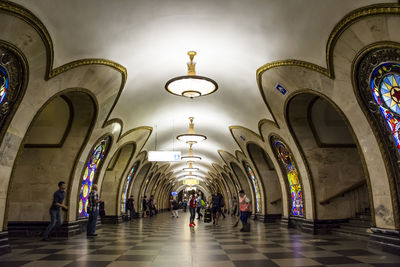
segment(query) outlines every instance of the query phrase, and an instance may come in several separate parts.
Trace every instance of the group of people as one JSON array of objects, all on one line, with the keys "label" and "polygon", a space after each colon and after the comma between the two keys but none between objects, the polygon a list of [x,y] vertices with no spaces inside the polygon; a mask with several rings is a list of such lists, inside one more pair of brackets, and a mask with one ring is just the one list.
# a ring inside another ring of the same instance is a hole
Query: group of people
[{"label": "group of people", "polygon": [[[225,218],[224,210],[225,202],[221,193],[216,191],[207,202],[203,200],[201,194],[197,195],[193,191],[188,202],[185,198],[183,206],[185,211],[187,206],[189,207],[190,215],[190,220],[189,227],[193,227],[196,226],[195,222],[196,212],[198,215],[197,219],[201,220],[203,216],[201,212],[202,209],[211,209],[213,224],[218,226],[219,218],[221,215]],[[67,187],[65,182],[61,181],[58,184],[59,189],[53,194],[53,200],[49,211],[51,221],[43,235],[43,240],[48,242],[50,233],[57,227],[61,225],[62,223],[61,209],[67,211],[69,207],[62,203],[64,202]],[[100,204],[104,203],[99,197],[97,192],[98,188],[97,184],[93,184],[90,192],[88,198],[87,212],[89,216],[87,224],[87,236],[90,237],[96,236],[96,227]],[[249,232],[250,230],[250,225],[247,221],[251,214],[251,201],[245,194],[242,189],[239,193],[239,201],[234,197],[233,201],[232,214],[236,216],[238,207],[240,214],[239,218],[243,226],[240,231]],[[151,217],[157,213],[153,195],[152,194],[148,200],[146,196],[144,196],[142,201],[143,217],[149,216]],[[134,200],[132,194],[127,201],[127,209],[130,213],[130,217],[131,219],[135,217]],[[171,198],[171,208],[172,216],[178,218],[178,211],[180,207],[179,203],[173,198]],[[238,219],[234,226],[238,225],[239,220]]]},{"label": "group of people", "polygon": [[[63,202],[65,198],[66,190],[67,187],[65,181],[60,181],[58,184],[59,189],[53,194],[53,200],[49,210],[51,222],[46,229],[43,234],[43,241],[48,241],[50,233],[57,227],[62,226],[62,221],[61,210],[66,211],[68,210],[68,206],[66,206]],[[90,192],[88,197],[88,201],[87,212],[89,216],[87,224],[87,237],[93,237],[98,235],[95,233],[96,229],[97,220],[99,215],[99,211],[100,203],[104,203],[99,197],[97,192],[98,188],[97,184],[93,184]]]},{"label": "group of people", "polygon": [[[188,205],[190,213],[190,218],[189,227],[193,227],[196,226],[195,219],[197,212],[197,219],[201,220],[203,216],[201,212],[202,209],[211,209],[212,220],[214,225],[218,225],[220,216],[226,217],[224,213],[225,202],[223,195],[216,190],[206,203],[202,198],[201,194],[197,195],[193,191],[188,202],[185,198],[183,204],[184,212]],[[237,212],[239,209],[239,218],[233,226],[237,226],[240,220],[242,223],[242,229],[239,231],[246,232],[250,232],[250,224],[247,222],[249,217],[251,216],[251,201],[245,194],[243,190],[239,190],[239,201],[235,196],[233,199],[232,216],[237,216]],[[171,209],[173,217],[178,217],[179,204],[175,199],[171,199]]]},{"label": "group of people", "polygon": [[146,195],[145,195],[142,200],[142,212],[143,210],[142,216],[143,218],[150,217],[151,217],[157,214],[157,210],[156,205],[154,201],[154,197],[152,194],[148,200]]}]

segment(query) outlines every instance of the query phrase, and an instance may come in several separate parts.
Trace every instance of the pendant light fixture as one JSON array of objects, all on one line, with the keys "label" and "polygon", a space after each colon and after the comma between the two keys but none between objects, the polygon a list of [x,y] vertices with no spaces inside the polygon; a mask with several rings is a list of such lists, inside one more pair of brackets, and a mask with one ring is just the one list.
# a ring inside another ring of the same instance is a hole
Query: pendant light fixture
[{"label": "pendant light fixture", "polygon": [[181,160],[186,161],[194,162],[197,161],[201,160],[201,157],[197,156],[195,156],[193,155],[193,151],[192,147],[193,143],[189,142],[190,147],[189,150],[189,155],[187,156],[181,156]]},{"label": "pendant light fixture", "polygon": [[166,83],[165,88],[168,92],[175,95],[193,98],[210,94],[214,92],[218,89],[218,84],[213,80],[207,77],[200,76],[196,75],[195,68],[195,64],[197,64],[193,62],[194,57],[197,53],[194,51],[189,51],[187,54],[189,55],[190,61],[187,65],[188,67],[188,75],[176,77],[171,79]]},{"label": "pendant light fixture", "polygon": [[194,163],[190,162],[188,163],[189,167],[185,168],[183,168],[184,171],[195,172],[193,171],[198,171],[199,169],[200,168],[195,168],[194,169],[193,164]]},{"label": "pendant light fixture", "polygon": [[204,135],[198,134],[195,133],[194,128],[194,122],[193,124],[194,117],[189,117],[190,122],[189,126],[189,130],[188,133],[179,135],[178,134],[177,139],[185,142],[191,144],[197,143],[206,139],[208,138]]}]

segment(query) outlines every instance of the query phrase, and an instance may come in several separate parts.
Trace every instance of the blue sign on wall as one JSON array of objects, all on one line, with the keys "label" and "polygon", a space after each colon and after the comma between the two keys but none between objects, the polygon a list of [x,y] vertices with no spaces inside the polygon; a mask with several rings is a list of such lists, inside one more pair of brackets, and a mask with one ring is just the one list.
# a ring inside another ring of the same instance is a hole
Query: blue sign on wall
[{"label": "blue sign on wall", "polygon": [[278,84],[276,85],[276,89],[282,93],[284,96],[287,92],[287,91],[282,85]]}]

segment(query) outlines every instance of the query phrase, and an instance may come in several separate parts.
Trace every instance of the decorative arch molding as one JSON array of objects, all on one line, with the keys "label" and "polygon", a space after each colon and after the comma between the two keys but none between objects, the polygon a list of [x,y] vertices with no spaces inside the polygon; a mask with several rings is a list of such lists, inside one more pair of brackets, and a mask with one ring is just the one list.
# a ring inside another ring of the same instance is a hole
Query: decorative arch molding
[{"label": "decorative arch molding", "polygon": [[20,5],[7,1],[2,1],[0,4],[0,11],[21,19],[35,30],[40,37],[45,47],[47,56],[46,63],[45,80],[49,80],[54,77],[75,68],[87,65],[102,65],[113,68],[121,74],[122,80],[117,96],[112,106],[107,115],[103,125],[107,122],[110,115],[115,106],[122,91],[125,85],[127,77],[127,72],[126,68],[119,64],[110,60],[104,59],[83,59],[74,61],[53,69],[54,55],[54,49],[52,40],[48,31],[44,24],[32,12]]},{"label": "decorative arch molding", "polygon": [[132,165],[127,170],[127,174],[125,173],[123,174],[119,188],[120,189],[117,195],[117,206],[118,204],[117,211],[118,209],[120,213],[125,213],[126,211],[126,202],[129,196],[130,196],[129,193],[132,185],[140,167],[140,160],[138,160]]},{"label": "decorative arch molding", "polygon": [[134,181],[132,184],[131,194],[136,198],[136,210],[139,211],[141,210],[141,205],[140,207],[141,201],[141,186],[147,176],[150,172],[153,164],[152,163],[147,161],[147,152],[145,152],[145,158],[142,162],[140,168],[139,168]]},{"label": "decorative arch molding", "polygon": [[298,67],[299,69],[304,68],[308,69],[314,72],[317,72],[329,78],[334,79],[335,77],[334,54],[334,50],[342,35],[354,24],[366,18],[375,16],[386,15],[393,15],[397,16],[400,15],[400,5],[396,3],[385,3],[383,4],[375,4],[360,8],[353,11],[348,14],[335,25],[329,36],[326,48],[326,61],[327,67],[322,67],[312,63],[304,61],[292,59],[274,61],[266,64],[257,69],[256,74],[258,86],[262,97],[274,120],[277,124],[278,128],[280,127],[270,107],[263,89],[262,74],[271,69],[281,67]]},{"label": "decorative arch molding", "polygon": [[[301,154],[297,148],[292,146],[294,142],[288,134],[288,130],[285,124],[285,100],[294,92],[307,88],[325,95],[340,108],[347,117],[360,145],[363,149],[363,154],[369,174],[375,212],[375,223],[378,228],[393,229],[400,229],[399,209],[392,204],[394,198],[398,201],[391,191],[391,177],[378,143],[367,118],[360,107],[353,104],[358,102],[356,95],[351,93],[354,89],[352,71],[353,64],[359,53],[369,46],[384,40],[399,43],[400,4],[377,4],[358,9],[350,13],[341,20],[332,31],[327,44],[327,68],[320,67],[303,61],[289,60],[273,62],[260,67],[257,72],[257,79],[260,91],[274,118],[275,122],[280,128],[273,130],[283,136],[290,144],[295,157],[303,179],[305,193],[311,192],[312,185],[307,174],[307,166],[300,160]],[[289,93],[283,97],[275,88],[276,83],[282,83]],[[267,102],[267,94],[274,98],[273,102]],[[384,206],[385,212],[377,212],[377,208],[381,211]],[[311,212],[307,203],[307,213]]]},{"label": "decorative arch molding", "polygon": [[[102,218],[102,222],[105,223],[109,222],[113,223],[121,221],[120,214],[120,204],[121,206],[120,192],[121,188],[126,180],[125,177],[125,173],[129,172],[132,168],[130,165],[135,153],[136,153],[137,147],[136,143],[132,140],[122,144],[115,144],[120,145],[117,150],[113,150],[113,155],[108,162],[108,166],[112,165],[112,168],[107,168],[101,181],[99,185],[100,195],[102,199],[106,203],[105,208],[106,216]],[[133,178],[131,174],[130,179]]]},{"label": "decorative arch molding", "polygon": [[[93,134],[98,137],[98,132],[107,129],[105,125],[118,99],[125,84],[127,73],[125,68],[117,63],[104,59],[85,59],[74,61],[53,69],[53,46],[51,38],[44,24],[33,14],[28,10],[16,4],[3,0],[0,4],[0,11],[3,15],[3,22],[14,26],[20,30],[18,32],[6,31],[0,32],[0,39],[13,45],[25,56],[25,61],[35,68],[29,70],[29,80],[26,85],[25,95],[3,135],[2,142],[0,146],[0,154],[7,152],[7,159],[2,157],[1,167],[4,171],[4,177],[11,175],[12,165],[17,156],[18,148],[34,116],[47,100],[58,94],[66,88],[83,88],[78,90],[86,90],[93,95],[97,106],[103,106],[94,123]],[[70,181],[69,188],[73,185],[78,187],[81,172],[87,156],[83,151],[88,151],[95,138],[90,138],[81,152],[81,158],[77,159],[72,180]],[[67,199],[70,203],[67,221],[75,220],[76,203],[74,203],[77,192],[77,187],[72,190],[68,190],[69,194]],[[87,79],[83,78],[89,70],[93,75],[94,79]],[[20,36],[27,36],[31,38],[30,42],[25,42]],[[3,191],[1,198],[5,202],[7,191]],[[12,140],[12,146],[7,142],[3,140]],[[107,94],[101,89],[108,87]],[[37,88],[41,88],[42,92],[38,95]],[[3,222],[4,214],[2,213],[0,218]],[[92,83],[96,79],[96,86]],[[24,35],[24,31],[30,34]],[[10,182],[7,178],[7,186]]]},{"label": "decorative arch molding", "polygon": [[15,46],[5,41],[0,41],[0,50],[1,58],[0,62],[1,76],[2,80],[0,90],[0,144],[9,125],[25,94],[25,92],[29,78],[29,68],[27,60],[23,53]]},{"label": "decorative arch molding", "polygon": [[[397,81],[400,74],[400,42],[390,42],[386,41],[371,44],[359,52],[352,66],[352,79],[354,92],[358,102],[371,127],[376,138],[385,163],[386,170],[389,177],[390,190],[392,197],[392,204],[395,211],[400,209],[400,163],[399,123],[400,118],[395,102],[396,98],[392,96],[398,86]],[[400,215],[398,211],[395,215],[398,222],[397,227],[400,228]],[[389,107],[385,102],[385,98],[392,101],[393,106]],[[378,213],[387,213],[384,207],[380,207]],[[384,97],[383,90],[389,91],[389,97]],[[390,78],[393,77],[393,84],[386,84],[390,81],[385,78]],[[386,87],[382,90],[382,84],[385,82]]]},{"label": "decorative arch molding", "polygon": [[[63,147],[57,147],[53,149],[49,150],[45,147],[28,147],[26,148],[24,144],[27,142],[27,133],[29,133],[33,127],[36,120],[49,104],[58,98],[66,97],[70,97],[70,108],[76,109],[73,113],[74,115],[81,114],[80,118],[75,118],[71,131],[75,134],[80,133],[84,130],[84,131],[81,137],[74,140],[67,140],[70,145],[73,142],[81,142],[81,145],[74,150],[68,152],[73,154],[71,161],[71,165],[70,169],[63,179],[65,180],[70,188],[74,178],[73,174],[77,168],[78,160],[82,155],[84,149],[87,144],[92,132],[97,116],[98,108],[95,97],[90,90],[76,88],[70,88],[59,92],[51,97],[37,110],[32,119],[19,144],[18,151],[13,161],[10,160],[9,164],[12,164],[12,168],[10,172],[10,178],[8,182],[8,189],[3,191],[7,194],[4,212],[5,212],[5,217],[0,216],[3,220],[2,225],[3,229],[7,229],[8,217],[8,208],[10,204],[10,192],[12,192],[12,185],[14,181],[14,176],[16,171],[18,160],[22,155],[24,148],[37,153],[39,148],[44,151],[55,151],[55,149],[60,149]],[[33,225],[27,224],[24,226],[27,232],[36,230]],[[81,127],[83,121],[89,121],[87,127]],[[67,194],[67,201],[71,199],[71,194]],[[0,159],[7,159],[7,157],[0,157]],[[81,109],[81,108],[85,104],[85,108]],[[6,168],[3,164],[2,168]],[[83,116],[84,113],[87,117]]]},{"label": "decorative arch molding", "polygon": [[[310,163],[306,156],[304,151],[296,135],[292,125],[289,119],[289,106],[291,102],[296,96],[309,94],[314,96],[327,102],[337,113],[343,121],[347,128],[356,146],[342,145],[337,145],[338,148],[348,148],[346,149],[356,148],[360,159],[366,184],[367,184],[369,200],[370,204],[371,214],[374,214],[374,205],[372,189],[367,166],[364,155],[363,150],[351,124],[348,118],[342,109],[329,97],[323,93],[319,91],[307,89],[298,89],[287,97],[284,104],[285,108],[285,118],[286,124],[291,135],[302,159],[302,161],[305,164],[306,170],[312,186],[312,194],[313,202],[315,203],[314,208],[315,217],[319,219],[316,205],[318,205],[315,190],[317,190],[316,186],[316,182],[313,177],[311,171],[310,167]],[[326,146],[320,144],[319,140],[315,139],[317,146],[325,148],[332,147],[332,145]],[[375,226],[375,218],[376,217],[372,216],[372,225]],[[311,100],[310,106],[313,104]],[[310,124],[311,129],[312,131],[312,127]]]},{"label": "decorative arch molding", "polygon": [[239,186],[240,190],[242,189],[247,190],[246,187],[248,185],[248,181],[246,180],[242,180],[237,176],[233,170],[231,163],[233,162],[237,164],[239,166],[241,166],[241,164],[239,160],[232,154],[226,151],[220,150],[217,151],[224,162],[227,169],[229,169],[229,174],[230,172],[231,176],[235,182]]}]

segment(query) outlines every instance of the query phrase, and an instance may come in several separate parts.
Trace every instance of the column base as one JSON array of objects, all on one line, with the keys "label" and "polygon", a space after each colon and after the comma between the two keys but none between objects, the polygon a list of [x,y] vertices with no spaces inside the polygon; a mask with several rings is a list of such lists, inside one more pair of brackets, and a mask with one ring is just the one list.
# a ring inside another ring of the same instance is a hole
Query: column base
[{"label": "column base", "polygon": [[336,228],[342,223],[346,222],[348,220],[344,219],[322,220],[308,220],[304,218],[300,217],[283,217],[281,220],[281,225],[284,226],[292,228],[296,228],[302,231],[303,232],[311,234],[323,234],[330,233],[331,229]]},{"label": "column base", "polygon": [[8,237],[8,231],[4,231],[0,232],[0,255],[2,255],[11,252],[11,250]]},{"label": "column base", "polygon": [[102,224],[118,224],[123,222],[129,220],[129,215],[125,215],[126,214],[122,215],[114,215],[104,216],[100,219]]},{"label": "column base", "polygon": [[264,215],[260,216],[260,221],[263,221],[265,223],[275,223],[281,221],[282,215],[280,214],[266,214],[268,215]]},{"label": "column base", "polygon": [[[8,223],[8,235],[11,237],[26,236],[31,237],[38,236],[42,236],[45,230],[50,222],[37,222],[33,221],[25,222],[12,222],[12,221]],[[87,223],[87,219],[80,220],[69,222],[65,222],[57,229],[52,233],[52,236],[61,237],[68,237],[76,235],[86,231]],[[99,220],[97,221],[98,227],[101,227]]]},{"label": "column base", "polygon": [[377,249],[398,255],[400,255],[400,231],[398,230],[392,230],[380,228],[371,227],[372,234],[371,234],[368,242],[368,246]]}]

